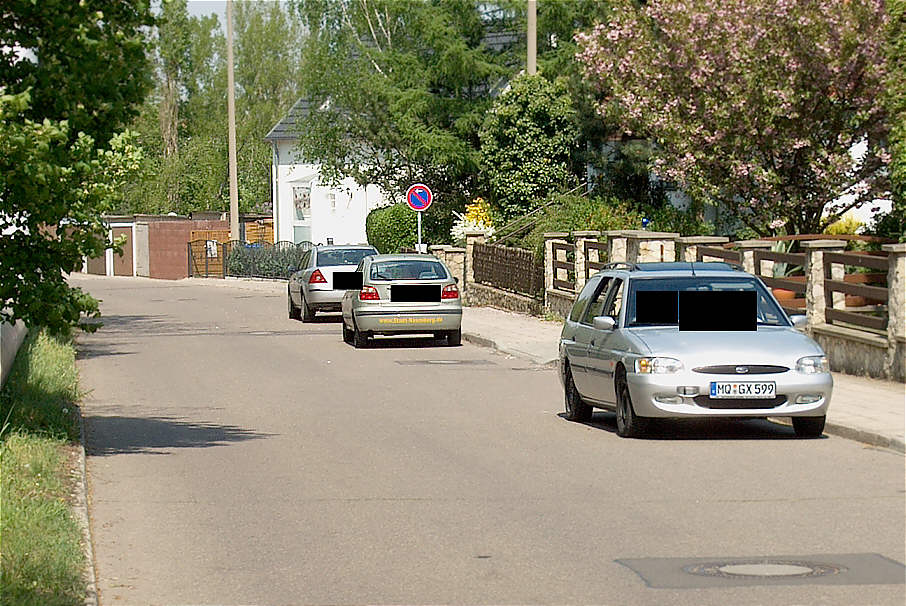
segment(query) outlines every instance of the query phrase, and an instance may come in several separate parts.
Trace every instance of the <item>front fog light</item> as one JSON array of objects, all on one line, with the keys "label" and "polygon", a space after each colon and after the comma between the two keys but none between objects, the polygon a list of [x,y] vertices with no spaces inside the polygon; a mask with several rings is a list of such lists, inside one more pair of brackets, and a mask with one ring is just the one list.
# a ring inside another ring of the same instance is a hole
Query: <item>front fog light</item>
[{"label": "front fog light", "polygon": [[658,394],[653,397],[659,403],[665,404],[676,405],[683,404],[683,397],[672,395]]},{"label": "front fog light", "polygon": [[645,374],[667,374],[679,372],[683,370],[683,365],[681,361],[673,358],[661,357],[645,357],[636,360],[635,365],[636,373]]},{"label": "front fog light", "polygon": [[819,394],[802,394],[796,397],[796,404],[809,404],[817,402],[823,397]]},{"label": "front fog light", "polygon": [[801,358],[797,361],[796,368],[798,372],[806,374],[812,374],[825,373],[829,372],[828,362],[826,356],[821,355],[819,356],[810,356]]}]

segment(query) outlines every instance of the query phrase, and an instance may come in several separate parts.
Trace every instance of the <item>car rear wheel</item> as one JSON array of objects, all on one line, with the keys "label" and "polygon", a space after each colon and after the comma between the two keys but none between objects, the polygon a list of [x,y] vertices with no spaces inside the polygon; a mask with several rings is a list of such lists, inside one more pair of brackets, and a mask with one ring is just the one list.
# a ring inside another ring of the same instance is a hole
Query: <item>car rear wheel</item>
[{"label": "car rear wheel", "polygon": [[357,325],[354,324],[353,331],[353,343],[354,347],[359,349],[368,347],[368,335],[358,329]]},{"label": "car rear wheel", "polygon": [[817,438],[821,436],[825,426],[826,416],[818,417],[792,417],[792,422],[795,433],[798,437],[805,438]]},{"label": "car rear wheel", "polygon": [[288,315],[289,319],[295,320],[299,320],[301,317],[301,313],[299,309],[293,303],[289,288],[287,292],[288,310]]},{"label": "car rear wheel", "polygon": [[304,294],[301,297],[301,320],[304,322],[312,322],[314,319],[315,313],[313,309],[309,307],[305,299]]},{"label": "car rear wheel", "polygon": [[617,376],[615,389],[617,398],[616,417],[617,434],[621,437],[641,437],[645,432],[647,423],[647,419],[637,416],[634,411],[627,382],[624,373]]},{"label": "car rear wheel", "polygon": [[345,325],[345,320],[342,325],[343,337],[343,341],[346,343],[352,343],[354,336],[354,331],[350,329]]},{"label": "car rear wheel", "polygon": [[590,420],[594,408],[583,401],[575,386],[570,368],[568,366],[566,370],[566,375],[564,383],[565,387],[565,415],[568,420],[580,422]]},{"label": "car rear wheel", "polygon": [[456,330],[448,331],[447,334],[447,346],[460,346],[462,338],[461,328]]}]

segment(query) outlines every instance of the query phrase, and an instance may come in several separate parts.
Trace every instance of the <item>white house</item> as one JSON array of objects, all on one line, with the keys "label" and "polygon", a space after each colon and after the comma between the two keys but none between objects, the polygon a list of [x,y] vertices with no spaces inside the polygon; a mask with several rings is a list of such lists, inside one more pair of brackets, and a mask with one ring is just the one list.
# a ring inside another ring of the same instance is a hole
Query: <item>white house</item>
[{"label": "white house", "polygon": [[338,186],[325,185],[320,179],[320,164],[302,162],[296,149],[300,130],[304,128],[310,105],[307,99],[301,99],[295,103],[286,116],[275,125],[264,139],[271,143],[273,152],[272,173],[274,234],[275,242],[286,241],[297,243],[308,241],[317,244],[351,244],[366,243],[365,220],[371,210],[386,203],[385,196],[376,185],[360,186],[351,178],[344,179]]}]

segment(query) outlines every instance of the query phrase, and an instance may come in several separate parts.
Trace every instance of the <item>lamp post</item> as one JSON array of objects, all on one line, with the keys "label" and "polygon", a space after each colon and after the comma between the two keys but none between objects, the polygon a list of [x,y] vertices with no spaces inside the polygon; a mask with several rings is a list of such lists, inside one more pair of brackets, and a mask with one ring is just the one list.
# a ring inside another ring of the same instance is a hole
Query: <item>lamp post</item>
[{"label": "lamp post", "polygon": [[229,188],[230,204],[230,240],[240,240],[240,235],[238,201],[238,185],[236,147],[234,84],[233,45],[232,0],[227,0],[226,7],[227,35],[227,76],[228,134]]}]

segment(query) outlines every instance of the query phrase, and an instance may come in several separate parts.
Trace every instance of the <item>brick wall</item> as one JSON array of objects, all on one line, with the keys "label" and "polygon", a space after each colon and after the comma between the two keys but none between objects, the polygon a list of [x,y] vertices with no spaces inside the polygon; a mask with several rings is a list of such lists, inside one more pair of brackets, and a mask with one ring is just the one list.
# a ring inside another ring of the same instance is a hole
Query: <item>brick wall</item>
[{"label": "brick wall", "polygon": [[228,221],[210,220],[183,221],[152,221],[148,223],[149,273],[151,278],[174,279],[180,279],[188,277],[187,243],[191,240],[191,231],[196,230],[210,230],[229,229]]}]

